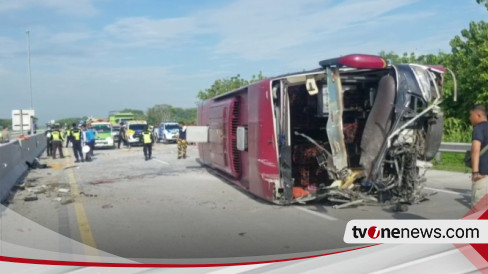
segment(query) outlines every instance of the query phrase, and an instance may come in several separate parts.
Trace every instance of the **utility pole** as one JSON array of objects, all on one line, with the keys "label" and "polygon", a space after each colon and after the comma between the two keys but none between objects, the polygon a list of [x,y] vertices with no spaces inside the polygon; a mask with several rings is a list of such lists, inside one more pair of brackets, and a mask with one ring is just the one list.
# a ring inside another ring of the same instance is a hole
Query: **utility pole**
[{"label": "utility pole", "polygon": [[30,109],[33,110],[33,99],[32,90],[31,73],[31,69],[30,52],[30,30],[26,30],[27,41],[28,55],[28,69],[29,79],[30,97]]}]

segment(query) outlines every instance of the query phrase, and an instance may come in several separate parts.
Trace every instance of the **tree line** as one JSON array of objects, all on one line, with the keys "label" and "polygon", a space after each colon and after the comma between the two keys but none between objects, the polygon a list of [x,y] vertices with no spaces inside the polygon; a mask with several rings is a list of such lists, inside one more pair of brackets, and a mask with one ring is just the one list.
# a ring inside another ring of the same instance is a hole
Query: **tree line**
[{"label": "tree line", "polygon": [[[187,124],[196,124],[197,112],[197,108],[184,108],[174,107],[170,105],[166,104],[158,104],[150,108],[148,108],[146,112],[137,109],[127,108],[119,111],[122,112],[131,112],[134,116],[136,120],[146,120],[149,125],[157,125],[165,121],[174,121],[183,122]],[[64,118],[55,121],[61,125],[70,125],[73,123],[77,123],[80,121],[85,121],[90,117],[84,116],[82,117],[78,117]],[[97,118],[109,118],[107,117],[94,117]]]}]

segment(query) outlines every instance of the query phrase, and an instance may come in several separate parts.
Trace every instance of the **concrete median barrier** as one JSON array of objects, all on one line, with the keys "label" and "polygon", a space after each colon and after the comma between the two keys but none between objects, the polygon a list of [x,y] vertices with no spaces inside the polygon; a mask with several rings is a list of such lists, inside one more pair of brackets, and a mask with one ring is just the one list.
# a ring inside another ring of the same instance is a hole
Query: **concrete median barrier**
[{"label": "concrete median barrier", "polygon": [[46,147],[46,139],[44,134],[38,134],[36,135],[31,135],[24,139],[20,139],[4,144],[0,145],[0,202],[5,201],[9,196],[10,191],[16,183],[28,169],[26,162],[31,163],[36,157],[40,156]]}]

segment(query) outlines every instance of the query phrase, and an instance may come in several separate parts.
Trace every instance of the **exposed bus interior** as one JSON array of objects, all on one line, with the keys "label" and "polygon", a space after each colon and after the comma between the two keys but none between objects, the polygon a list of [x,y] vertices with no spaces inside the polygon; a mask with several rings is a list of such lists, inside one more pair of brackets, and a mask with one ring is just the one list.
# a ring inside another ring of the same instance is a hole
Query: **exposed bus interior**
[{"label": "exposed bus interior", "polygon": [[[332,152],[327,131],[327,125],[330,115],[328,111],[327,100],[327,77],[317,77],[316,85],[319,92],[311,95],[304,81],[291,84],[287,81],[282,82],[281,87],[286,91],[281,93],[283,97],[287,95],[288,103],[280,102],[277,90],[278,85],[274,83],[275,105],[275,116],[277,124],[278,142],[282,146],[287,144],[278,136],[286,136],[283,131],[289,131],[289,145],[291,152],[291,175],[293,179],[293,198],[295,199],[305,196],[316,196],[322,190],[328,187],[336,180],[326,169],[319,165],[320,155],[324,153],[319,146],[324,147],[330,154]],[[363,132],[370,112],[374,104],[379,82],[382,77],[390,72],[386,70],[357,70],[341,71],[343,113],[342,114],[342,122],[345,147],[347,152],[347,167],[352,170],[362,170],[364,166],[360,165],[361,153],[362,142]],[[290,115],[284,115],[289,121],[280,117],[287,112],[280,111],[279,107],[288,109]],[[281,156],[279,161],[288,161]],[[393,108],[393,103],[389,106],[382,106]],[[309,138],[316,142],[315,145]]]}]

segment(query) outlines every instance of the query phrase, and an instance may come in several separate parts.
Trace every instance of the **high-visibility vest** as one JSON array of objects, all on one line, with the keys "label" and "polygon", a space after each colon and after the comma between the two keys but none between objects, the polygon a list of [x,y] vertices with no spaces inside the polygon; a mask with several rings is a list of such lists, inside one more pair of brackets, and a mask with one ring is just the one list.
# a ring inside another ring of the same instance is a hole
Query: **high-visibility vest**
[{"label": "high-visibility vest", "polygon": [[74,138],[74,140],[79,141],[81,140],[81,130],[79,129],[75,129],[73,130],[72,130],[71,134]]},{"label": "high-visibility vest", "polygon": [[149,131],[145,131],[141,134],[143,135],[143,140],[144,144],[148,144],[152,143],[151,137],[152,135],[153,134]]},{"label": "high-visibility vest", "polygon": [[61,132],[59,130],[55,130],[51,132],[52,136],[52,140],[54,141],[58,141],[63,140],[63,138]]},{"label": "high-visibility vest", "polygon": [[71,131],[72,130],[68,129],[67,128],[65,136],[70,136],[71,135]]}]

